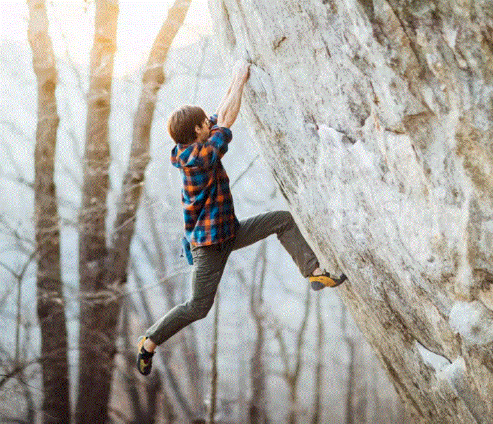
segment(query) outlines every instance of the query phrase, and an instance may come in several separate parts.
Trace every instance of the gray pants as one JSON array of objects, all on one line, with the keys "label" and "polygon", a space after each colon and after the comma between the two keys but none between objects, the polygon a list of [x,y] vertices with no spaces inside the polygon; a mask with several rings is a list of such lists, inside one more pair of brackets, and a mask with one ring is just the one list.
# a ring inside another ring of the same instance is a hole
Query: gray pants
[{"label": "gray pants", "polygon": [[266,213],[241,221],[235,237],[221,244],[206,246],[192,247],[192,254],[194,263],[192,274],[192,296],[187,302],[176,306],[148,329],[145,335],[158,345],[164,342],[184,327],[197,320],[204,318],[212,307],[217,289],[228,258],[232,251],[248,246],[275,233],[283,246],[291,256],[304,277],[308,277],[318,266],[318,261],[313,252],[302,236],[290,213],[285,211],[275,211]]}]

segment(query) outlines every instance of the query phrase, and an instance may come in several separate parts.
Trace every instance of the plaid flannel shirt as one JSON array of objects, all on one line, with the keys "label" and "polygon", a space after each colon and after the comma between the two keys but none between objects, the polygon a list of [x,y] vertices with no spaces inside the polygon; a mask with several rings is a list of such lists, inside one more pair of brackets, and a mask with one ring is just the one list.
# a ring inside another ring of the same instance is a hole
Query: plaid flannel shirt
[{"label": "plaid flannel shirt", "polygon": [[232,196],[230,191],[229,180],[220,158],[228,151],[228,144],[232,139],[231,129],[217,126],[217,114],[210,117],[212,126],[210,136],[207,141],[188,144],[177,144],[173,149],[171,155],[171,161],[174,166],[180,169],[183,180],[182,199],[184,214],[186,239],[194,246],[201,246],[221,243],[233,237],[237,227],[238,221],[235,215]]}]

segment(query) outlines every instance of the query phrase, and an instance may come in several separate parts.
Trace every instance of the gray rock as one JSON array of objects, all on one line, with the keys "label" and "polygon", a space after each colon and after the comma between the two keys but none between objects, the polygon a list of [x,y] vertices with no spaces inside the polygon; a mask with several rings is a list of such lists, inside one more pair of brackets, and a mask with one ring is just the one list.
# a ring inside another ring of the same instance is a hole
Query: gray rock
[{"label": "gray rock", "polygon": [[424,423],[493,423],[493,339],[491,329],[493,314],[493,82],[493,7],[491,1],[331,0],[211,0],[211,10],[225,61],[243,57],[252,61],[251,76],[245,96],[245,116],[269,166],[302,230],[324,265],[333,272],[345,272],[351,282],[339,290],[352,314],[383,364],[401,397],[417,420]]}]

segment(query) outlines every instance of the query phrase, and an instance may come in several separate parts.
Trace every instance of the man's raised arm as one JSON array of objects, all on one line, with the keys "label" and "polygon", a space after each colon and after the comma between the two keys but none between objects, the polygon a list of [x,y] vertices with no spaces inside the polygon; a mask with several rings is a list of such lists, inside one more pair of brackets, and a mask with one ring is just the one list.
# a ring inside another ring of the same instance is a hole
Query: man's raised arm
[{"label": "man's raised arm", "polygon": [[230,128],[235,121],[240,110],[241,102],[244,86],[249,77],[250,64],[245,61],[241,61],[236,63],[232,82],[226,94],[222,100],[218,108],[217,113],[218,117],[217,122],[217,126]]}]

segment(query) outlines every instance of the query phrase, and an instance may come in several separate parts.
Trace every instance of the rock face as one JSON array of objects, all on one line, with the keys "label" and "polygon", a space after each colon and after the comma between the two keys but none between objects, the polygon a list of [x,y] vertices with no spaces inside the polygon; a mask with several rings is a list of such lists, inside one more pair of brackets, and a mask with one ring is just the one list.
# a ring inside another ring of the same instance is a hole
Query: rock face
[{"label": "rock face", "polygon": [[272,171],[306,237],[327,269],[344,271],[351,283],[338,290],[418,423],[493,423],[493,3],[488,0],[269,0],[212,0],[210,6],[226,61],[245,56],[253,63],[244,103],[244,113]]}]

